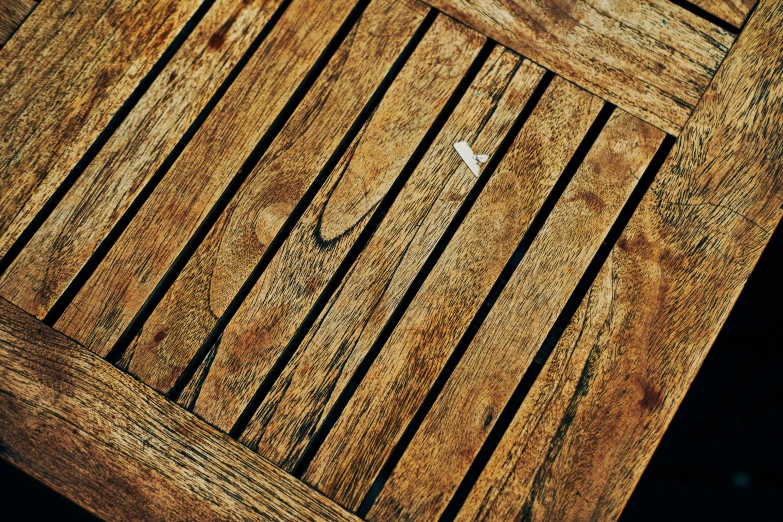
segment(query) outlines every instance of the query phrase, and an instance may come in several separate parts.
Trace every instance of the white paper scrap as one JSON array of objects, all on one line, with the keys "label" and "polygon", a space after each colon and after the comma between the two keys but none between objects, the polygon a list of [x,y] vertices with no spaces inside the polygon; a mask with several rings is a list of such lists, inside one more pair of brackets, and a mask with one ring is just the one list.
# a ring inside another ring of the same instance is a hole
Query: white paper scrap
[{"label": "white paper scrap", "polygon": [[478,178],[480,170],[479,163],[486,163],[490,156],[482,154],[478,155],[474,154],[468,143],[464,141],[461,141],[454,144],[454,148],[471,171]]}]

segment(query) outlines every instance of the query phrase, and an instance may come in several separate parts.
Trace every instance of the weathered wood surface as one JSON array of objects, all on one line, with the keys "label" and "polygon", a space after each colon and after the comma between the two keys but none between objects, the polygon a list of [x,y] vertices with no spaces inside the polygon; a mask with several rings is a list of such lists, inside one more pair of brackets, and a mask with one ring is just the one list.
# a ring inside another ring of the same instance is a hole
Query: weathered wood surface
[{"label": "weathered wood surface", "polygon": [[221,429],[231,429],[349,250],[449,99],[480,50],[485,38],[469,28],[445,16],[439,15],[377,108],[344,155],[222,334],[213,360],[193,409],[196,414]]},{"label": "weathered wood surface", "polygon": [[493,285],[504,266],[603,105],[602,101],[557,76],[546,91],[422,287],[419,291],[304,474],[304,480],[351,510],[357,508],[398,438],[428,391],[429,387]]},{"label": "weathered wood surface", "polygon": [[250,2],[243,0],[219,0],[213,5],[200,23],[79,178],[60,203],[0,279],[0,295],[42,320],[82,267],[163,162],[262,29],[282,1]]},{"label": "weathered wood surface", "polygon": [[620,110],[616,110],[604,128],[518,266],[397,465],[368,516],[368,520],[435,520],[441,515],[512,394],[621,210],[664,138],[664,133]]},{"label": "weathered wood surface", "polygon": [[186,0],[174,2],[119,0],[98,0],[89,2],[64,0],[41,3],[8,43],[0,51],[0,127],[4,135],[0,143],[0,256],[4,255],[103,130],[116,112],[153,66],[199,6],[202,0]]},{"label": "weathered wood surface", "polygon": [[477,151],[493,155],[542,77],[543,69],[508,50],[497,46],[390,209],[379,227],[315,322],[313,327],[249,423],[239,440],[285,469],[293,469],[361,361],[368,352],[477,180],[453,149],[453,143],[464,139]]},{"label": "weathered wood surface", "polygon": [[3,0],[0,4],[0,48],[5,44],[12,35],[24,21],[37,4],[36,0]]},{"label": "weathered wood surface", "polygon": [[427,0],[428,3],[569,80],[667,132],[677,135],[703,93],[734,39],[731,34],[665,0],[648,0],[641,2],[618,0],[555,2],[548,0],[521,1],[515,0]]},{"label": "weathered wood surface", "polygon": [[382,81],[424,18],[429,8],[415,1],[382,0],[371,3],[354,29],[252,173],[145,324],[126,355],[125,360],[129,371],[158,390],[167,393],[201,346],[306,190],[325,166],[336,148]]},{"label": "weathered wood surface", "polygon": [[0,456],[102,518],[117,520],[333,520],[358,521],[356,517],[276,467],[54,330],[0,298]]},{"label": "weathered wood surface", "polygon": [[690,0],[691,3],[727,22],[735,27],[741,28],[750,11],[756,4],[758,0]]},{"label": "weathered wood surface", "polygon": [[355,2],[351,0],[341,0],[326,3],[313,0],[294,0],[270,33],[136,216],[54,326],[98,354],[106,354],[138,311],[182,249],[228,185],[349,14]]},{"label": "weathered wood surface", "polygon": [[783,2],[762,0],[677,142],[673,151],[617,243],[599,275],[467,500],[458,519],[605,520],[617,518],[771,235],[783,216],[783,70],[780,64],[780,50],[783,46]]}]

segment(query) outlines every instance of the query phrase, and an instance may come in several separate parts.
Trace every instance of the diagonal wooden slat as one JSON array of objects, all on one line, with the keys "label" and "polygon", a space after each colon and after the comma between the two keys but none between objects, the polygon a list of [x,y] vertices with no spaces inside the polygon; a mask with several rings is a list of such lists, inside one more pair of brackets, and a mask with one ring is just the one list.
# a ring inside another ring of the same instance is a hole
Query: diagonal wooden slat
[{"label": "diagonal wooden slat", "polygon": [[776,226],[783,216],[783,70],[779,56],[783,43],[783,1],[762,0],[678,140],[673,151],[616,244],[593,285],[476,484],[458,518],[464,520],[526,519],[533,520],[608,520],[617,518]]},{"label": "diagonal wooden slat", "polygon": [[690,0],[690,2],[711,14],[721,19],[738,28],[742,26],[750,11],[756,4],[758,0]]},{"label": "diagonal wooden slat", "polygon": [[36,0],[3,0],[0,4],[0,48],[4,45],[25,19],[35,7],[37,3]]},{"label": "diagonal wooden slat", "polygon": [[358,518],[174,404],[2,298],[0,303],[0,456],[100,517],[115,520],[313,520],[358,522]]}]

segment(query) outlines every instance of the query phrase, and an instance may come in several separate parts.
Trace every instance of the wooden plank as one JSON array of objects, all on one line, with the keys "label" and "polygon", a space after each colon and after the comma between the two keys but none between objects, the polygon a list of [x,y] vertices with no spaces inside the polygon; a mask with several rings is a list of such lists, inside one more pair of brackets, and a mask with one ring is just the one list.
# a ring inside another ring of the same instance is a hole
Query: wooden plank
[{"label": "wooden plank", "polygon": [[191,35],[79,178],[60,203],[0,279],[0,295],[42,320],[95,250],[157,170],[259,33],[282,0],[249,3],[244,0],[220,0],[213,5]]},{"label": "wooden plank", "polygon": [[459,519],[608,520],[617,518],[771,235],[783,216],[783,187],[780,174],[783,169],[783,76],[779,51],[783,46],[783,2],[762,0],[679,139],[671,155],[605,263],[602,270],[468,498]]},{"label": "wooden plank", "polygon": [[392,0],[380,0],[370,4],[355,28],[254,170],[227,210],[222,215],[146,323],[125,356],[124,367],[145,382],[165,393],[169,391],[222,315],[308,187],[323,169],[336,148],[408,43],[429,9],[417,1],[396,2]]},{"label": "wooden plank", "polygon": [[441,515],[512,394],[597,251],[662,141],[664,133],[618,109],[609,120],[517,268],[418,430],[368,515],[369,520],[435,520]]},{"label": "wooden plank", "polygon": [[751,10],[756,4],[757,0],[690,0],[690,2],[698,7],[738,28],[742,26]]},{"label": "wooden plank", "polygon": [[0,4],[0,48],[7,42],[12,35],[28,16],[37,4],[36,0],[3,0]]},{"label": "wooden plank", "polygon": [[254,395],[268,372],[288,343],[362,231],[466,73],[485,41],[484,36],[441,14],[437,18],[375,111],[341,159],[222,334],[217,350],[193,409],[196,414],[223,430],[230,430]]},{"label": "wooden plank", "polygon": [[455,141],[466,140],[475,150],[492,156],[543,76],[543,69],[504,48],[497,46],[388,212],[386,216],[316,321],[315,325],[271,389],[239,440],[283,468],[292,470],[358,366],[368,351],[474,185],[476,179],[452,148]]},{"label": "wooden plank", "polygon": [[356,517],[279,469],[54,330],[0,298],[0,412],[0,456],[101,518],[119,520],[330,520],[358,521]]},{"label": "wooden plank", "polygon": [[0,146],[0,256],[4,255],[106,126],[111,118],[157,61],[199,6],[202,1],[161,2],[153,0],[98,0],[89,2],[63,0],[41,3],[10,41],[0,51],[0,127],[5,134]]},{"label": "wooden plank", "polygon": [[304,474],[304,480],[349,509],[357,508],[383,463],[482,302],[601,108],[604,102],[557,76],[545,93],[426,281],[419,291]]},{"label": "wooden plank", "polygon": [[350,13],[355,0],[341,0],[327,3],[310,0],[294,0],[170,170],[54,326],[96,353],[106,354],[145,301],[254,148]]},{"label": "wooden plank", "polygon": [[514,0],[427,0],[429,4],[460,20],[497,41],[642,119],[673,135],[677,135],[706,88],[734,39],[731,34],[665,0],[648,0],[641,2],[614,0],[559,2],[540,0],[521,2]]}]

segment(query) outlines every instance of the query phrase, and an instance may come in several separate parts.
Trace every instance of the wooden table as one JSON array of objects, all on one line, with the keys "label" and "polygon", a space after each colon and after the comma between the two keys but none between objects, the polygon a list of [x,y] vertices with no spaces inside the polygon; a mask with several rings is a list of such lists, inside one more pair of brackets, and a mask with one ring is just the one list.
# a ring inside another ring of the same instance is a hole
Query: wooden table
[{"label": "wooden table", "polygon": [[[105,519],[429,520],[444,519],[604,520],[617,518],[783,213],[783,1],[779,0],[609,0],[430,0],[176,0],[4,0],[0,12],[0,356],[0,456]],[[475,177],[453,147],[458,140],[490,158]]]}]

